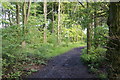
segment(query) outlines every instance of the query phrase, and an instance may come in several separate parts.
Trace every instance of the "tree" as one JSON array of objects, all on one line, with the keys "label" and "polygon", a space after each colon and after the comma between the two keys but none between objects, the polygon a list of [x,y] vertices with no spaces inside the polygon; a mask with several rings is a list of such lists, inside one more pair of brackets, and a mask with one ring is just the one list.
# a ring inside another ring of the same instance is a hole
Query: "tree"
[{"label": "tree", "polygon": [[54,3],[52,3],[52,33],[54,33]]},{"label": "tree", "polygon": [[[30,2],[23,2],[23,23],[24,25],[28,23],[28,18],[30,14],[30,12],[31,0],[28,1]],[[26,7],[26,5],[27,5],[27,6]]]},{"label": "tree", "polygon": [[58,7],[58,23],[57,34],[57,38],[59,44],[61,41],[61,37],[60,28],[61,30],[60,25],[60,0],[59,0],[58,4],[59,2]]},{"label": "tree", "polygon": [[44,0],[44,20],[45,24],[44,29],[44,43],[48,42],[47,41],[47,2],[48,1]]},{"label": "tree", "polygon": [[[30,12],[31,0],[28,1],[30,2],[23,2],[23,9],[22,7],[23,14],[22,12],[23,16],[23,35],[25,39],[25,27],[28,22],[28,18],[30,14]],[[25,40],[23,40],[22,45],[22,47],[25,47],[26,43]],[[27,5],[27,10],[26,7],[26,3]]]},{"label": "tree", "polygon": [[120,72],[119,74],[120,70],[120,65],[119,67],[120,63],[120,2],[111,2],[109,8],[110,8],[109,13],[108,21],[109,31],[109,39],[108,46],[107,55],[109,66],[110,67],[108,71],[108,75],[110,79],[111,78],[115,77],[120,78]]},{"label": "tree", "polygon": [[[89,19],[88,19],[87,26],[87,54],[91,53],[90,52],[91,44],[91,26],[89,22]],[[89,14],[88,10],[89,11],[88,7],[89,9],[89,5],[87,1],[87,7],[88,11],[86,12]],[[91,15],[87,15],[89,16],[87,17],[90,18]]]},{"label": "tree", "polygon": [[19,16],[20,10],[20,6],[18,2],[16,4],[16,22],[19,26],[20,22],[20,14]]}]

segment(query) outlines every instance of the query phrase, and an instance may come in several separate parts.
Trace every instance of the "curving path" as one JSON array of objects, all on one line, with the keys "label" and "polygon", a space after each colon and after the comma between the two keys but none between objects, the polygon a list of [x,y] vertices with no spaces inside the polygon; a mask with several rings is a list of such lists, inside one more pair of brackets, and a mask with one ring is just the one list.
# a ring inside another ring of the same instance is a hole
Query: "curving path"
[{"label": "curving path", "polygon": [[80,59],[80,54],[81,56],[80,52],[81,54],[81,49],[85,48],[83,47],[78,47],[80,48],[75,48],[61,55],[55,57],[49,61],[47,66],[46,66],[42,69],[36,73],[29,76],[28,78],[95,78],[95,77],[94,75],[89,73],[86,66],[84,65],[83,64]]}]

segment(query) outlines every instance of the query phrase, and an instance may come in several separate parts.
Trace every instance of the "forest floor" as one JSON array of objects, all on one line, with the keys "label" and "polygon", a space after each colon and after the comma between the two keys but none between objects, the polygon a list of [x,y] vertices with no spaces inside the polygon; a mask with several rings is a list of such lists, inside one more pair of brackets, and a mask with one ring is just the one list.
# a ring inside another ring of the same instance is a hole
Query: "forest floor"
[{"label": "forest floor", "polygon": [[49,60],[47,65],[41,69],[37,72],[32,74],[33,75],[31,75],[26,78],[95,78],[95,75],[89,73],[88,68],[84,65],[80,59],[81,51],[81,49],[85,48],[83,47],[77,47],[79,48],[75,48],[65,53],[55,57]]}]

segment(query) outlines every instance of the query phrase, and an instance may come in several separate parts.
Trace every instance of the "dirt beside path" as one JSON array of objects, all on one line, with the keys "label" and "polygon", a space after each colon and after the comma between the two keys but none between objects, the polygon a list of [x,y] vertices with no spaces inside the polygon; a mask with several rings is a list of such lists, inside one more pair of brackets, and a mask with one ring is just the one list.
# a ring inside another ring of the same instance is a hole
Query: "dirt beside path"
[{"label": "dirt beside path", "polygon": [[81,54],[81,49],[85,48],[83,47],[78,47],[80,48],[75,48],[61,55],[57,56],[53,58],[49,61],[47,66],[46,66],[42,69],[36,73],[29,76],[28,78],[95,78],[95,77],[94,75],[89,73],[87,67],[84,65],[83,64],[80,59],[80,54],[81,56],[80,52]]}]

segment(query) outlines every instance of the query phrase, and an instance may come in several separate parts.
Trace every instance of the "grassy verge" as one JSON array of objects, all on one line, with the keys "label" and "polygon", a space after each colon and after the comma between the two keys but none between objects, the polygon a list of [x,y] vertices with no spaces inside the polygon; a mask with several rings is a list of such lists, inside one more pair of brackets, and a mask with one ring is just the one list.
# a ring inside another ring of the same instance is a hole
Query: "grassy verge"
[{"label": "grassy verge", "polygon": [[[16,50],[16,56],[13,58],[15,58],[15,62],[17,63],[13,64],[12,66],[10,62],[11,67],[14,66],[14,70],[13,68],[8,68],[6,64],[8,64],[4,59],[3,62],[5,66],[4,68],[3,66],[4,71],[3,78],[14,78],[23,77],[31,74],[32,73],[37,71],[45,65],[47,64],[46,62],[53,57],[57,56],[66,52],[72,49],[73,48],[83,46],[87,45],[86,44],[81,42],[75,42],[77,43],[73,43],[65,44],[66,43],[59,45],[55,46],[55,45],[49,43],[47,44],[42,44],[44,43],[38,44],[27,44],[25,48],[20,48]],[[8,71],[10,72],[7,72]]]},{"label": "grassy verge", "polygon": [[82,46],[86,46],[86,44],[85,43],[77,42],[75,43],[70,43],[70,44],[66,46],[60,45],[62,46],[53,47],[52,51],[51,52],[47,52],[49,53],[44,56],[48,59],[52,57],[57,56],[66,52],[72,49],[73,48],[79,47]]}]

